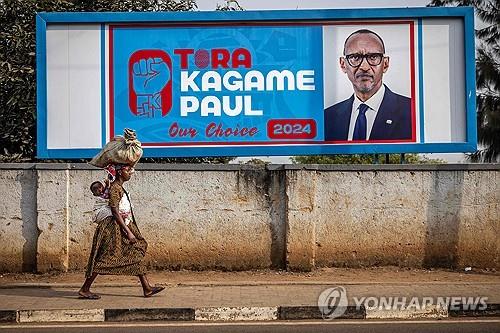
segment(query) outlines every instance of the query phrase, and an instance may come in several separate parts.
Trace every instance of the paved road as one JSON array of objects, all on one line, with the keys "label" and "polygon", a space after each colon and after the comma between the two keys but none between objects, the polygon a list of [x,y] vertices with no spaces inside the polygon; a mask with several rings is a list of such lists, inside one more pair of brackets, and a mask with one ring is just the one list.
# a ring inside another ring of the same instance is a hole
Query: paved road
[{"label": "paved road", "polygon": [[177,333],[207,333],[211,332],[218,333],[246,332],[279,333],[318,332],[316,333],[331,332],[396,333],[404,332],[409,333],[435,332],[444,333],[472,333],[487,332],[491,333],[500,332],[500,318],[487,319],[450,320],[432,321],[342,321],[336,322],[314,321],[259,323],[173,323],[151,322],[121,323],[75,324],[19,325],[21,324],[0,325],[0,332],[5,333],[51,333],[55,332],[82,333],[135,333],[139,332],[150,333],[168,332]]}]

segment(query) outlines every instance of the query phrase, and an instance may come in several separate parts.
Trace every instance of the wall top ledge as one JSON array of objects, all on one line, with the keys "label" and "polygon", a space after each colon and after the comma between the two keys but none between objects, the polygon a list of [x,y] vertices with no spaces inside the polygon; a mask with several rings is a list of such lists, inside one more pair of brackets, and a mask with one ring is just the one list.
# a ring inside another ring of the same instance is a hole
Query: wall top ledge
[{"label": "wall top ledge", "polygon": [[481,164],[477,163],[472,163],[468,164],[368,164],[346,165],[320,164],[316,165],[310,164],[298,165],[284,165],[284,170],[304,170],[327,171],[352,171],[356,172],[361,171],[500,171],[500,163]]},{"label": "wall top ledge", "polygon": [[[136,167],[137,170],[146,171],[227,171],[231,172],[240,171],[260,171],[264,170],[275,171],[284,171],[288,170],[295,171],[305,170],[316,171],[351,171],[355,172],[362,171],[500,171],[500,163],[488,163],[481,164],[477,163],[463,164],[360,164],[356,165],[298,164],[275,164],[259,165],[237,164],[164,164],[142,163]],[[0,163],[0,170],[100,170],[88,164],[84,163]]]}]

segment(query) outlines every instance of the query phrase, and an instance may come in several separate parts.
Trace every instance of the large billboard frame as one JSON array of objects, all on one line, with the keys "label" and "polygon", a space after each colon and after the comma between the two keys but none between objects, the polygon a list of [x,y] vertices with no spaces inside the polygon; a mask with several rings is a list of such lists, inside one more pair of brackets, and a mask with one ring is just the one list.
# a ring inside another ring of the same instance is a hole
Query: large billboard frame
[{"label": "large billboard frame", "polygon": [[[208,12],[172,12],[92,13],[38,13],[36,17],[37,65],[37,157],[42,158],[86,158],[94,156],[100,149],[49,149],[47,145],[47,75],[46,34],[48,25],[65,24],[101,24],[101,35],[104,36],[106,24],[143,23],[148,24],[166,22],[170,24],[197,23],[201,25],[213,23],[224,25],[251,23],[266,23],[273,22],[291,24],[295,22],[308,22],[316,24],[323,22],[355,20],[386,20],[405,19],[417,21],[418,39],[418,61],[422,62],[422,20],[428,18],[458,18],[463,20],[464,31],[465,91],[465,119],[466,125],[464,142],[436,143],[399,143],[334,145],[330,144],[303,144],[260,146],[247,145],[243,146],[190,147],[174,150],[166,148],[145,148],[144,157],[171,157],[180,156],[184,157],[207,156],[238,156],[338,154],[410,153],[474,152],[477,148],[475,60],[474,12],[472,7],[402,8],[298,10],[224,12],[220,11]],[[416,75],[419,77],[419,114],[423,112],[423,89],[424,79],[421,65]],[[103,107],[102,146],[106,142],[105,116]],[[417,130],[423,131],[423,121]],[[101,102],[105,106],[104,98]]]}]

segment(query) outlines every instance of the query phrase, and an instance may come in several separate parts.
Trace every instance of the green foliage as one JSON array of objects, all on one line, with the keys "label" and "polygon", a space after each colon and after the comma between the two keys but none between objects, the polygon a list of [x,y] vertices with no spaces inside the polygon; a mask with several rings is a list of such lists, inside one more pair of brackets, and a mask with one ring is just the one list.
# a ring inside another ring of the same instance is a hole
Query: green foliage
[{"label": "green foliage", "polygon": [[[0,68],[0,162],[6,162],[35,161],[36,133],[36,67],[35,18],[37,12],[46,12],[63,11],[67,12],[100,11],[184,11],[196,9],[195,0],[68,0],[5,0],[0,2]],[[232,158],[222,157],[206,158],[174,158],[144,159],[145,162],[170,163],[228,163]]]},{"label": "green foliage", "polygon": [[37,11],[47,11],[57,7],[60,11],[72,9],[71,3],[60,1],[40,1],[30,0],[24,1],[6,0],[0,2],[0,57],[0,153],[4,160],[29,160],[34,157],[35,141],[35,121],[36,109],[35,105],[36,91],[35,52],[35,15]]},{"label": "green foliage", "polygon": [[111,0],[73,0],[74,5],[78,8],[76,11],[115,11],[119,12],[142,11],[186,11],[193,10],[197,8],[195,0],[184,0],[180,1],[168,0],[127,0],[121,1]]},{"label": "green foliage", "polygon": [[482,161],[491,162],[498,161],[500,157],[500,0],[435,0],[431,2],[430,6],[474,6],[476,14],[487,26],[476,31],[477,42],[476,67],[476,78],[477,92],[476,96],[477,106],[478,136],[478,141],[484,148],[473,154],[469,157],[474,161]]},{"label": "green foliage", "polygon": [[156,163],[161,164],[176,163],[180,164],[193,163],[216,164],[226,164],[235,158],[233,157],[181,157],[177,158],[141,158],[140,163]]},{"label": "green foliage", "polygon": [[243,164],[250,165],[265,165],[270,164],[270,162],[261,160],[262,159],[256,158],[252,158],[250,159]]},{"label": "green foliage", "polygon": [[216,10],[223,11],[240,11],[244,10],[239,4],[237,0],[225,0],[224,4],[222,5],[217,4]]},{"label": "green foliage", "polygon": [[[306,156],[296,156],[291,158],[293,164],[373,164],[377,161],[375,155],[358,154],[352,155],[342,155],[328,155]],[[404,162],[408,164],[435,164],[446,163],[442,160],[436,159],[431,159],[415,154],[404,154]],[[401,154],[389,154],[389,164],[397,164],[401,163]],[[386,164],[386,154],[378,154],[378,164]]]}]

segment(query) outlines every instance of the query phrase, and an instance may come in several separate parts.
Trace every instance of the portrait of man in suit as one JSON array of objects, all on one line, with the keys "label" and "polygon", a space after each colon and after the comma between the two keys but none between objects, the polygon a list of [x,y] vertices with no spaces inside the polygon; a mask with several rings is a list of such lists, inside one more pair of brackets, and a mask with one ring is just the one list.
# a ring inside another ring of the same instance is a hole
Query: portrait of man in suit
[{"label": "portrait of man in suit", "polygon": [[352,84],[354,92],[351,97],[327,108],[324,112],[324,127],[325,141],[346,141],[363,142],[375,140],[403,141],[412,140],[411,99],[393,92],[383,81],[383,76],[389,69],[390,58],[386,54],[384,42],[378,34],[370,30],[362,29],[353,32],[345,39],[343,53],[339,60],[340,68]]}]

